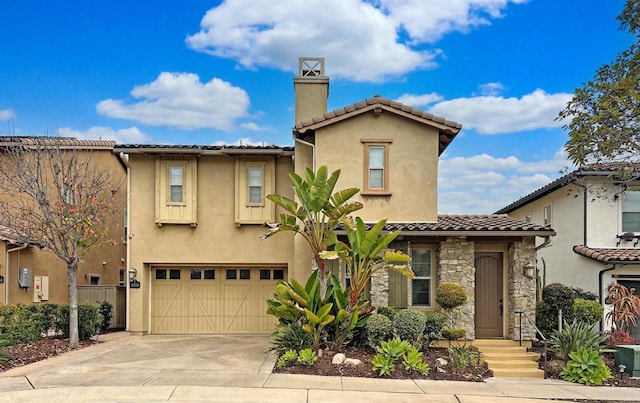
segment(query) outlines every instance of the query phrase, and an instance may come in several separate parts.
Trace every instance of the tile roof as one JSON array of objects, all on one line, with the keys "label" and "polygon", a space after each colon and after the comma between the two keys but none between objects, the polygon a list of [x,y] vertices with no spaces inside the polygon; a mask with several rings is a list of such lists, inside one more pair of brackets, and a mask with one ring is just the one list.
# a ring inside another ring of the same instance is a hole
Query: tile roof
[{"label": "tile roof", "polygon": [[[589,176],[608,176],[615,175],[619,170],[629,166],[619,163],[601,163],[599,164],[585,165],[578,169],[566,174],[544,186],[526,195],[512,203],[495,212],[498,214],[509,213],[552,192],[574,182],[578,178]],[[640,168],[636,168],[636,172],[640,172]]]},{"label": "tile roof", "polygon": [[[399,231],[403,233],[416,235],[423,233],[426,235],[456,235],[456,234],[492,236],[506,236],[511,235],[522,236],[526,235],[535,236],[550,236],[555,235],[553,229],[513,218],[505,214],[499,215],[439,215],[437,221],[432,223],[417,222],[413,223],[402,223],[388,222],[385,226],[384,231]],[[368,224],[369,229],[374,224]]]},{"label": "tile roof", "polygon": [[182,145],[160,144],[121,144],[114,147],[115,151],[137,153],[155,153],[168,152],[201,154],[212,153],[224,154],[261,153],[289,153],[294,151],[294,147],[288,146],[267,145],[265,146],[243,145],[239,146],[231,145]]},{"label": "tile roof", "polygon": [[573,251],[578,254],[603,263],[616,264],[640,264],[640,249],[606,248],[591,248],[581,245],[577,245],[573,247]]},{"label": "tile roof", "polygon": [[113,149],[116,144],[115,141],[99,140],[81,140],[70,137],[44,136],[0,136],[0,147],[5,147],[21,145],[27,146],[43,145],[62,148],[87,149]]},{"label": "tile roof", "polygon": [[368,111],[379,112],[381,113],[383,109],[395,113],[402,115],[435,127],[440,130],[440,155],[448,145],[462,128],[461,124],[423,111],[401,103],[377,95],[351,105],[328,112],[314,118],[296,123],[294,128],[294,132],[301,134],[345,119]]}]

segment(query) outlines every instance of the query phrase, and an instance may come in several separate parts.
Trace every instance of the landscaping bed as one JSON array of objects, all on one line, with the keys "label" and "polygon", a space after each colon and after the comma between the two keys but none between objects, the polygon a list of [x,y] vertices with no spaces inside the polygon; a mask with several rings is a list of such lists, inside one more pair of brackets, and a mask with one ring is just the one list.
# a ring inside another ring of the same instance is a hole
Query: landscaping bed
[{"label": "landscaping bed", "polygon": [[423,358],[429,365],[428,374],[422,375],[414,371],[410,373],[404,369],[401,361],[395,362],[395,369],[390,376],[381,377],[378,373],[373,371],[371,362],[376,352],[369,348],[345,348],[342,352],[349,358],[359,359],[362,363],[356,366],[342,364],[338,365],[332,364],[332,358],[336,352],[324,351],[321,357],[312,365],[295,364],[288,366],[274,369],[274,373],[302,374],[328,376],[364,377],[375,378],[452,380],[456,381],[481,381],[485,378],[493,376],[491,372],[485,365],[479,366],[472,365],[462,370],[455,371],[448,365],[438,371],[436,360],[440,358],[450,361],[445,348],[429,348],[423,351]]},{"label": "landscaping bed", "polygon": [[[47,359],[64,353],[73,350],[69,345],[69,340],[57,337],[51,337],[42,339],[38,341],[24,343],[9,347],[6,347],[0,350],[9,353],[9,360],[5,363],[0,365],[0,373],[15,367],[20,367],[35,362]],[[96,343],[94,340],[80,340],[80,348],[87,347]]]}]

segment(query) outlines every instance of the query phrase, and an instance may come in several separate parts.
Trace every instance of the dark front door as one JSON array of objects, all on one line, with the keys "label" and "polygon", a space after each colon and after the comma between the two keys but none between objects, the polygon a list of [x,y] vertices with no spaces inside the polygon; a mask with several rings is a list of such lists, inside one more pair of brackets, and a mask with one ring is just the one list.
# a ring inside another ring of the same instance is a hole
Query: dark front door
[{"label": "dark front door", "polygon": [[480,252],[475,254],[475,266],[476,270],[475,279],[475,338],[497,338],[503,336],[503,313],[504,308],[503,293],[503,257],[501,252]]}]

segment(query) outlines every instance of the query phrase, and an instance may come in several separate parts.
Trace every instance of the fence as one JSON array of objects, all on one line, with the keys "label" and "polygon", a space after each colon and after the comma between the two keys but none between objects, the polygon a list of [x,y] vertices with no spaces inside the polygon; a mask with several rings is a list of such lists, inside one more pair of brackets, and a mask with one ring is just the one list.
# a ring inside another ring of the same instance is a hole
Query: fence
[{"label": "fence", "polygon": [[110,324],[110,328],[120,328],[124,329],[126,325],[126,291],[125,287],[113,286],[77,285],[78,298],[78,304],[99,304],[106,300],[113,305],[113,315]]}]

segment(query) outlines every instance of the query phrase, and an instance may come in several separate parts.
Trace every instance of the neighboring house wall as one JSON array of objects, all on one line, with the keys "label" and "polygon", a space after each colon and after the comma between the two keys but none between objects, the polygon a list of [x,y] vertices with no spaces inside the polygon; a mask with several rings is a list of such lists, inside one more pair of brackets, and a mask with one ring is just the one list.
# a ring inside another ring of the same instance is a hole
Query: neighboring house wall
[{"label": "neighboring house wall", "polygon": [[[7,268],[7,255],[6,250],[18,247],[5,241],[2,247],[3,262],[0,262],[0,274],[6,278],[4,284],[0,284],[0,303],[7,303],[6,295],[7,287],[9,293],[8,304],[28,304],[34,302],[44,302],[60,304],[68,304],[68,280],[66,263],[59,258],[49,250],[31,247],[8,253],[9,263]],[[91,151],[92,163],[110,172],[121,185],[120,190],[116,196],[113,214],[109,219],[114,219],[107,229],[107,241],[90,249],[88,253],[78,264],[77,285],[91,285],[93,280],[94,284],[116,286],[120,284],[121,275],[126,269],[126,250],[124,230],[124,221],[126,205],[126,171],[111,148]],[[34,277],[39,276],[48,277],[49,288],[48,299],[38,298],[34,288],[21,288],[18,283],[18,272],[20,268],[30,268]]]},{"label": "neighboring house wall", "polygon": [[[131,223],[130,266],[137,270],[137,279],[141,284],[140,289],[130,289],[131,316],[128,330],[135,332],[149,332],[150,296],[153,267],[183,268],[187,267],[276,266],[283,267],[291,275],[295,274],[292,258],[293,237],[282,234],[265,241],[259,239],[266,231],[259,220],[250,224],[236,223],[236,170],[246,161],[267,161],[273,168],[274,181],[273,192],[293,197],[288,175],[293,169],[291,157],[270,157],[184,156],[197,166],[197,222],[193,224],[156,224],[154,208],[157,192],[155,188],[158,161],[167,158],[158,155],[130,154],[130,217]],[[271,202],[265,200],[265,205],[272,209],[275,214],[279,214]],[[171,158],[177,158],[177,152]]]}]

